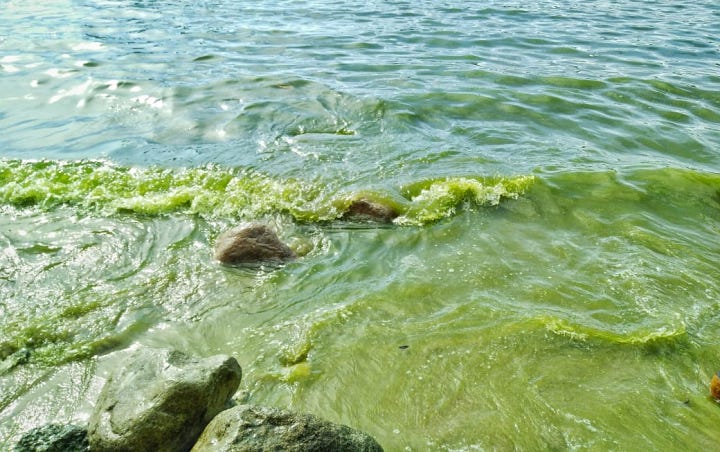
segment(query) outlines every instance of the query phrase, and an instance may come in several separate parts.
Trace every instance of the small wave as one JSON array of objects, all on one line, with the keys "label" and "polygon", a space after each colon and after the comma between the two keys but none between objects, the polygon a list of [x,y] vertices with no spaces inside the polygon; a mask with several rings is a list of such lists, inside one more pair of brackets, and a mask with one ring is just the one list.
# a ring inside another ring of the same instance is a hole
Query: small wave
[{"label": "small wave", "polygon": [[642,329],[626,332],[619,332],[578,324],[562,319],[554,317],[542,317],[537,320],[549,331],[557,335],[567,337],[574,340],[585,341],[595,339],[609,342],[617,344],[640,345],[648,345],[662,343],[672,343],[681,340],[687,336],[685,325],[664,325],[653,328]]},{"label": "small wave", "polygon": [[492,206],[507,198],[517,198],[532,184],[533,176],[505,177],[452,177],[424,180],[401,187],[400,193],[354,192],[348,193],[322,182],[270,176],[248,168],[225,168],[214,165],[177,169],[155,167],[137,168],[119,166],[105,161],[40,161],[0,160],[0,202],[17,207],[33,207],[45,210],[64,205],[105,215],[128,213],[158,215],[177,212],[218,218],[227,217],[254,218],[277,213],[288,214],[296,221],[305,222],[331,221],[341,217],[353,199],[362,196],[392,206],[400,214],[395,223],[407,225],[422,225],[453,216],[463,204],[468,202],[481,206]]},{"label": "small wave", "polygon": [[452,216],[463,202],[469,202],[482,206],[495,206],[504,198],[515,199],[525,192],[534,181],[534,176],[520,176],[512,178],[505,178],[501,177],[493,178],[454,177],[437,180],[429,180],[411,184],[403,188],[403,195],[411,201],[405,213],[398,221],[402,223],[428,223]]},{"label": "small wave", "polygon": [[76,162],[0,160],[0,199],[3,203],[20,207],[31,206],[47,209],[67,205],[106,214],[129,212],[150,215],[178,212],[193,214],[208,214],[214,216],[257,216],[273,211],[289,212],[298,219],[321,219],[333,216],[332,206],[328,205],[325,210],[314,206],[321,194],[319,185],[290,179],[279,180],[248,169],[228,169],[211,165],[197,168],[173,169],[155,167],[143,168],[122,167],[103,161],[80,161]]}]

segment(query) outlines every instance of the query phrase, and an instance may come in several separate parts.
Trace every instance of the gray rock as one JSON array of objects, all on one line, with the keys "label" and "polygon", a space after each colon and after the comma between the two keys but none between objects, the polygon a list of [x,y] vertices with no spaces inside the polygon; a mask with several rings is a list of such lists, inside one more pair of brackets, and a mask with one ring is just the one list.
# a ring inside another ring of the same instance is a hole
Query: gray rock
[{"label": "gray rock", "polygon": [[364,198],[353,200],[344,215],[344,218],[351,220],[364,221],[372,221],[386,223],[392,222],[398,216],[398,212],[392,207]]},{"label": "gray rock", "polygon": [[296,257],[294,252],[286,245],[280,241],[277,235],[265,224],[254,223],[247,226],[230,229],[219,236],[216,242],[215,251],[215,259],[226,264],[257,263],[288,260]]},{"label": "gray rock", "polygon": [[87,435],[87,429],[76,425],[50,424],[30,430],[25,433],[18,442],[14,445],[14,452],[85,452],[89,451]]},{"label": "gray rock", "polygon": [[262,452],[269,451],[306,452],[344,451],[350,452],[359,451],[368,452],[383,451],[382,447],[370,436],[347,426],[329,422],[308,414],[298,414],[272,408],[259,407],[250,405],[239,405],[219,414],[206,428],[193,448],[191,452]]},{"label": "gray rock", "polygon": [[131,355],[125,368],[111,375],[102,390],[89,422],[89,444],[92,451],[188,451],[202,431],[217,413],[228,407],[229,399],[236,391],[241,378],[241,368],[234,358],[222,354],[203,359],[193,359],[176,351],[142,349]]}]

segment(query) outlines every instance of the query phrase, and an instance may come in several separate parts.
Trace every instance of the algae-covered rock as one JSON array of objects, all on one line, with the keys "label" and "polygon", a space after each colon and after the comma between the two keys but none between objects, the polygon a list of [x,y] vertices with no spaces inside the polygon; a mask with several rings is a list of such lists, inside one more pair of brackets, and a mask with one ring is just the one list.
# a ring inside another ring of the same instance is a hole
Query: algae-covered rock
[{"label": "algae-covered rock", "polygon": [[247,226],[230,229],[219,236],[216,242],[214,257],[219,261],[226,264],[257,263],[288,260],[296,257],[295,253],[279,239],[275,232],[266,225],[254,223]]},{"label": "algae-covered rock", "polygon": [[194,359],[175,351],[142,349],[131,355],[125,368],[111,375],[102,390],[89,423],[89,441],[92,451],[176,451],[189,450],[199,435],[216,414],[228,406],[230,397],[235,393],[241,378],[241,368],[234,358],[222,355],[201,359]]},{"label": "algae-covered rock", "polygon": [[217,415],[204,431],[191,452],[263,452],[267,451],[310,452],[342,451],[347,452],[374,452],[383,450],[376,440],[367,434],[344,425],[332,423],[309,414],[299,414],[277,409],[247,405],[239,405]]},{"label": "algae-covered rock", "polygon": [[88,452],[89,448],[86,428],[74,425],[54,424],[49,424],[31,430],[25,433],[15,445],[13,449],[14,452]]},{"label": "algae-covered rock", "polygon": [[372,221],[386,223],[390,223],[398,216],[398,212],[392,207],[364,198],[360,198],[352,201],[344,215],[344,218],[352,220],[367,221]]}]

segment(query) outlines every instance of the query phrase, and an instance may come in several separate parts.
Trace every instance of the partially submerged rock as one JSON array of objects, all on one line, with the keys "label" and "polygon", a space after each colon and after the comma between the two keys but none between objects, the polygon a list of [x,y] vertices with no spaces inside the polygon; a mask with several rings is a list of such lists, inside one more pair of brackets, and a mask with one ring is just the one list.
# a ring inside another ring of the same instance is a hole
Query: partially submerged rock
[{"label": "partially submerged rock", "polygon": [[352,220],[363,221],[372,221],[386,223],[390,223],[398,216],[398,212],[392,207],[364,198],[360,198],[352,201],[344,215],[344,218]]},{"label": "partially submerged rock", "polygon": [[711,380],[710,387],[710,391],[711,395],[715,400],[720,401],[720,372],[716,372],[718,373],[714,374]]},{"label": "partially submerged rock", "polygon": [[295,253],[279,239],[275,232],[266,225],[258,223],[254,223],[244,227],[234,228],[225,232],[217,238],[214,256],[220,262],[226,264],[257,263],[289,260],[296,257]]},{"label": "partially submerged rock", "polygon": [[191,452],[257,452],[272,451],[305,452],[338,451],[351,452],[355,451],[372,452],[383,450],[376,440],[367,434],[343,425],[332,423],[308,414],[298,414],[278,409],[246,405],[239,405],[217,415],[204,431]]},{"label": "partially submerged rock", "polygon": [[143,349],[133,354],[125,368],[111,375],[102,390],[89,423],[89,443],[92,450],[105,451],[176,451],[189,450],[203,430],[216,414],[228,407],[230,397],[235,393],[241,378],[241,368],[234,358],[222,354],[203,359],[193,359],[177,351]]},{"label": "partially submerged rock", "polygon": [[86,428],[74,425],[56,424],[49,424],[31,430],[25,433],[15,445],[13,452],[88,452],[89,448]]}]

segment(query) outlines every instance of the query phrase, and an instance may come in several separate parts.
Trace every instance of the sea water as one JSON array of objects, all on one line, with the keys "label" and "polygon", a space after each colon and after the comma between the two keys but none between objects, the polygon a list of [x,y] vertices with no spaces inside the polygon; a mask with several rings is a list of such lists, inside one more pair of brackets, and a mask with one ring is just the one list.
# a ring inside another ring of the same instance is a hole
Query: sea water
[{"label": "sea water", "polygon": [[[50,422],[85,423],[103,383],[129,350],[140,347],[173,348],[200,356],[222,353],[236,356],[244,370],[237,401],[309,412],[369,432],[388,450],[710,450],[720,442],[720,406],[708,397],[708,381],[720,365],[720,7],[714,1],[470,1],[301,1],[297,2],[52,0],[43,3],[3,0],[0,5],[0,444],[8,446],[26,430]],[[250,221],[266,222],[300,255],[296,261],[274,267],[226,268],[212,260],[213,240],[226,229]],[[352,223],[342,218],[352,200],[362,196],[393,207],[400,215],[392,224]]]}]

